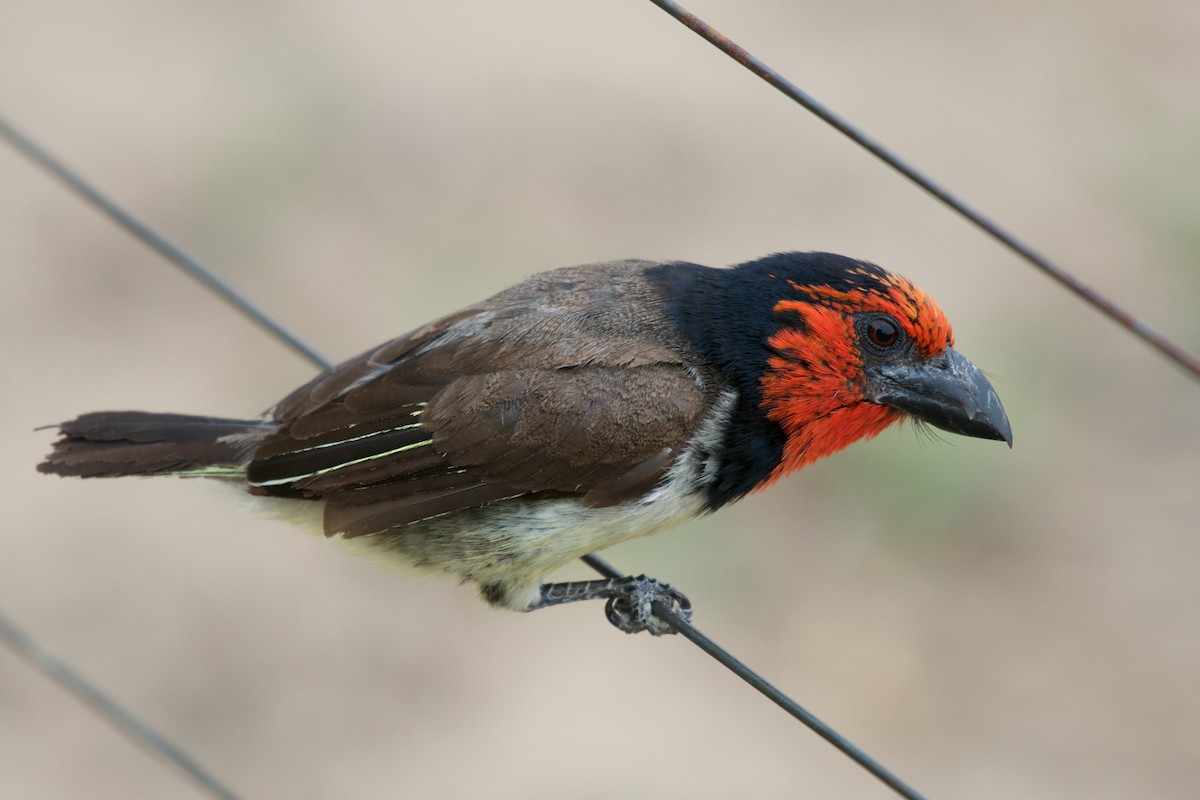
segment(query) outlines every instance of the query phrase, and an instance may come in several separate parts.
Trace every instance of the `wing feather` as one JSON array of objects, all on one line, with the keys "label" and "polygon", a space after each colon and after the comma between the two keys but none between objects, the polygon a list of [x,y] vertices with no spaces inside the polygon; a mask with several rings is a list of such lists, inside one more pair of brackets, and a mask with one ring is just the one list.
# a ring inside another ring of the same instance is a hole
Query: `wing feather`
[{"label": "wing feather", "polygon": [[272,411],[278,430],[258,449],[248,471],[254,492],[325,499],[325,532],[354,536],[378,533],[428,518],[521,495],[572,494],[597,507],[635,499],[657,484],[686,444],[716,395],[689,367],[688,351],[672,334],[641,275],[645,261],[556,270],[534,278],[495,297],[398,338],[345,363],[294,392]]}]

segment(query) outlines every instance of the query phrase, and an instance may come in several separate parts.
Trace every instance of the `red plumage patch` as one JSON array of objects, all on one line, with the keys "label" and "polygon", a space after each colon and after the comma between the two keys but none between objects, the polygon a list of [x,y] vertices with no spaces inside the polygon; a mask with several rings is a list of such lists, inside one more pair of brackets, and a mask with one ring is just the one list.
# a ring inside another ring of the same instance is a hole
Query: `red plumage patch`
[{"label": "red plumage patch", "polygon": [[874,311],[890,314],[898,320],[915,343],[918,354],[926,358],[936,356],[953,344],[953,332],[947,319],[934,300],[902,276],[891,274],[881,276],[860,270],[861,274],[870,276],[877,284],[869,288],[857,287],[846,290],[827,285],[805,286],[792,283],[793,287],[813,298],[817,303],[849,314]]},{"label": "red plumage patch", "polygon": [[757,488],[768,486],[780,477],[858,441],[875,436],[903,416],[894,409],[865,400],[862,358],[852,315],[864,312],[882,312],[891,315],[903,326],[921,358],[937,356],[953,343],[952,329],[941,310],[932,299],[901,276],[890,275],[876,288],[840,289],[829,285],[793,286],[813,300],[780,300],[773,311],[800,320],[800,324],[783,327],[768,340],[773,352],[761,379],[762,405],[770,419],[780,425],[787,437],[779,466]]}]

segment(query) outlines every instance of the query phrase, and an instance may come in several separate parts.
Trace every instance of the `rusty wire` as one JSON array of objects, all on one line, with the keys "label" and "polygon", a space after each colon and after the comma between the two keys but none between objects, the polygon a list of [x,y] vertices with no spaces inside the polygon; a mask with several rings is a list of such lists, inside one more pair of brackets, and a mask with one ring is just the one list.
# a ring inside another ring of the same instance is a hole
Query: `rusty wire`
[{"label": "rusty wire", "polygon": [[1195,378],[1200,380],[1200,358],[1196,357],[1036,250],[953,194],[877,140],[823,104],[706,22],[671,0],[650,1],[767,83],[809,111],[976,227],[1154,349]]}]

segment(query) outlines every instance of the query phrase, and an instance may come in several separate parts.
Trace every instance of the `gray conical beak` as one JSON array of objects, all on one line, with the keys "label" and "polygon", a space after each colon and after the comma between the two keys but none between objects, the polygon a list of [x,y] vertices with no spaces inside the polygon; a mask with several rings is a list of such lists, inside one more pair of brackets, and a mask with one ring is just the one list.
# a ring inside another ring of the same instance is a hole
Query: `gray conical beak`
[{"label": "gray conical beak", "polygon": [[978,368],[953,348],[947,348],[941,355],[917,364],[891,364],[876,367],[869,379],[868,390],[875,402],[888,405],[944,430],[967,436],[1004,441],[1012,447],[1012,432],[1006,414],[994,389]]}]

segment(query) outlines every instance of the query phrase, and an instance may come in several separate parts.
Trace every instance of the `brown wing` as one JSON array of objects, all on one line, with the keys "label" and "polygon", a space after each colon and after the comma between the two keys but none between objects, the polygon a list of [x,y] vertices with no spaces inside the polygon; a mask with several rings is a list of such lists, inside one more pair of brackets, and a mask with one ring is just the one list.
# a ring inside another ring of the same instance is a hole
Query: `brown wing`
[{"label": "brown wing", "polygon": [[248,473],[254,492],[325,499],[327,533],[354,536],[375,533],[433,516],[510,497],[541,492],[581,496],[588,504],[609,505],[636,497],[654,487],[694,431],[707,406],[706,392],[686,366],[687,357],[663,320],[657,298],[641,278],[644,261],[563,269],[537,276],[485,302],[445,318],[342,365],[287,397],[273,412],[280,429],[257,450]]}]

